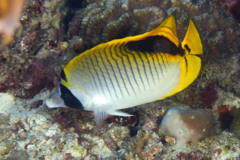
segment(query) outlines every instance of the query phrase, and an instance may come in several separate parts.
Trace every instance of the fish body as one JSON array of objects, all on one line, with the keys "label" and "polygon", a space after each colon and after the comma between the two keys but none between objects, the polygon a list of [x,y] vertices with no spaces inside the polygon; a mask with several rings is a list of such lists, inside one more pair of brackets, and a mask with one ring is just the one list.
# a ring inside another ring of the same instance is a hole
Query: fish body
[{"label": "fish body", "polygon": [[89,111],[94,111],[95,120],[98,125],[109,115],[130,116],[129,114],[119,111],[121,109],[128,108],[166,98],[182,90],[192,83],[196,79],[201,67],[201,59],[195,55],[203,54],[203,47],[199,33],[194,23],[190,20],[189,28],[182,43],[180,45],[177,37],[175,20],[173,16],[166,19],[159,27],[151,31],[141,35],[128,37],[121,39],[113,40],[109,42],[101,44],[85,52],[74,58],[63,68],[61,75],[61,82],[57,92],[52,95],[46,101],[47,106],[52,107],[61,107],[82,108]]}]

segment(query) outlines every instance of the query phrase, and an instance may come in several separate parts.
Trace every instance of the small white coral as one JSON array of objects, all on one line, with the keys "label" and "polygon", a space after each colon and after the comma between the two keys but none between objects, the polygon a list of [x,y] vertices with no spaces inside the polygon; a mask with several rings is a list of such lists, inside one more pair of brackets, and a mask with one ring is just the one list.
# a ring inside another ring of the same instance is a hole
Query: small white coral
[{"label": "small white coral", "polygon": [[175,148],[180,149],[178,148],[183,148],[187,142],[191,141],[191,142],[195,143],[199,141],[201,139],[210,136],[214,135],[215,132],[214,127],[214,120],[212,116],[207,112],[201,109],[188,109],[183,107],[177,106],[179,107],[173,107],[168,110],[161,123],[160,128],[160,134],[175,137],[177,141]]},{"label": "small white coral", "polygon": [[19,21],[21,12],[22,11],[22,7],[24,0],[1,0],[0,3],[0,35],[3,34],[4,38],[4,44],[6,45],[10,43],[14,34],[15,29],[20,25]]}]

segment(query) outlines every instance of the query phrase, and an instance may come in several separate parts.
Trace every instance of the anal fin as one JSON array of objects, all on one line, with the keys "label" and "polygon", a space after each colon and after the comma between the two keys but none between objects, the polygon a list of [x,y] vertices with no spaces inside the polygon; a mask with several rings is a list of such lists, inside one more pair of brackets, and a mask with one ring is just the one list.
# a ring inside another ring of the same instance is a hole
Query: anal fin
[{"label": "anal fin", "polygon": [[109,115],[120,116],[126,117],[133,116],[133,115],[127,113],[117,110],[110,110],[112,111],[108,111],[108,113]]},{"label": "anal fin", "polygon": [[[108,115],[121,116],[125,117],[132,116],[133,116],[133,115],[117,110],[107,110],[105,106],[94,106],[94,117],[95,123],[96,123],[98,127],[100,127],[102,123],[107,117]],[[112,107],[107,107],[110,108]]]}]

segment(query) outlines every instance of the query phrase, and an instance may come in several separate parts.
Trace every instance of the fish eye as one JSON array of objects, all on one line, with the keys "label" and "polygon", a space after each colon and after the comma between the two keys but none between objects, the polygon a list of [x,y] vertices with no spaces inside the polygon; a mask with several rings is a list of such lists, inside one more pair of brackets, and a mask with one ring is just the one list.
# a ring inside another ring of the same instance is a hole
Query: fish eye
[{"label": "fish eye", "polygon": [[60,83],[60,87],[61,97],[64,102],[65,106],[72,108],[80,109],[84,108],[83,107],[80,101],[79,102],[79,98],[78,100],[67,87]]},{"label": "fish eye", "polygon": [[72,96],[68,93],[63,93],[65,94],[61,94],[63,95],[61,96],[64,101],[70,101],[71,97]]}]

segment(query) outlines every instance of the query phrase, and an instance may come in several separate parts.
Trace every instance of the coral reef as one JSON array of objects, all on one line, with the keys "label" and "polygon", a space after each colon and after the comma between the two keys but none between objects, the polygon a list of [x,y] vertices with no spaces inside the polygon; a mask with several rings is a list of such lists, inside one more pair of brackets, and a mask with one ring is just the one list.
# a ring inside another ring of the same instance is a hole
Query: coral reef
[{"label": "coral reef", "polygon": [[[59,75],[63,64],[65,63],[74,56],[74,52],[69,51],[67,55],[64,54],[68,47],[68,43],[64,41],[64,34],[60,34],[64,31],[59,25],[60,20],[64,17],[64,10],[60,11],[60,8],[65,5],[65,1],[54,0],[50,1],[26,0],[23,6],[23,11],[20,18],[21,26],[16,32],[12,42],[7,46],[0,44],[0,68],[1,72],[0,77],[0,92],[4,92],[8,91],[19,97],[26,98],[30,98],[44,88],[52,88],[55,84],[53,83],[59,83]],[[74,42],[70,43],[74,45]]]},{"label": "coral reef", "polygon": [[156,154],[160,152],[162,148],[162,143],[158,141],[160,140],[158,135],[154,132],[152,132],[148,130],[144,131],[142,131],[138,133],[136,137],[138,141],[133,141],[127,142],[127,143],[125,147],[128,147],[125,152],[122,153],[125,155],[125,159],[129,160],[132,159],[154,159]]},{"label": "coral reef", "polygon": [[142,1],[138,2],[131,0],[122,1],[114,0],[108,0],[104,1],[100,0],[88,1],[90,4],[81,12],[74,17],[68,32],[69,36],[79,35],[84,39],[85,48],[90,48],[100,43],[109,41],[113,39],[140,34],[155,28],[167,17],[171,15],[175,16],[177,23],[177,33],[181,40],[184,37],[190,17],[191,18],[195,19],[197,25],[202,34],[203,40],[205,43],[205,51],[203,57],[205,63],[224,58],[240,51],[239,42],[240,33],[239,30],[239,26],[235,20],[229,12],[221,9],[215,1],[204,0],[197,2],[192,0],[187,2],[183,1],[167,0],[162,1],[154,0]]},{"label": "coral reef", "polygon": [[[230,92],[236,96],[240,96],[240,87],[239,83],[240,73],[239,66],[240,68],[239,61],[240,63],[240,58],[239,54],[237,55],[235,55],[230,58],[226,58],[226,59],[220,62],[209,65],[207,73],[209,77],[209,79],[207,79],[207,77],[201,79],[201,83],[200,86],[204,86],[200,88],[205,88],[203,92],[204,94],[204,91],[209,95],[210,99],[214,99],[216,91],[218,92],[219,88],[223,89],[225,91]],[[215,102],[212,100],[213,103],[212,104]],[[216,85],[215,86],[215,87],[212,86]]]},{"label": "coral reef", "polygon": [[[139,119],[138,131],[136,136],[130,136],[130,128],[114,122],[109,124],[105,122],[102,128],[97,128],[93,120],[93,116],[90,112],[62,109],[50,110],[43,104],[31,110],[31,106],[38,106],[42,100],[49,96],[49,90],[36,95],[33,99],[27,100],[16,98],[9,94],[3,93],[0,94],[0,156],[3,159],[15,158],[15,155],[19,155],[19,158],[40,159],[44,159],[49,160],[58,158],[63,160],[68,159],[82,159],[86,160],[90,159],[94,160],[101,159],[174,159],[188,158],[209,159],[225,159],[230,158],[235,159],[239,158],[240,148],[237,140],[233,133],[226,131],[221,132],[215,137],[207,138],[199,142],[195,145],[187,144],[188,152],[178,151],[173,148],[175,139],[158,135],[158,126],[150,125],[155,123],[159,124],[165,112],[175,103],[171,100],[161,101],[143,105],[134,109],[128,110],[131,112],[138,111]],[[231,105],[224,101],[217,100],[213,108],[220,103]],[[145,126],[148,130],[141,129]]]},{"label": "coral reef", "polygon": [[240,108],[235,108],[233,111],[233,118],[234,116],[232,124],[230,128],[232,129],[234,133],[237,137],[239,140],[240,138]]}]

